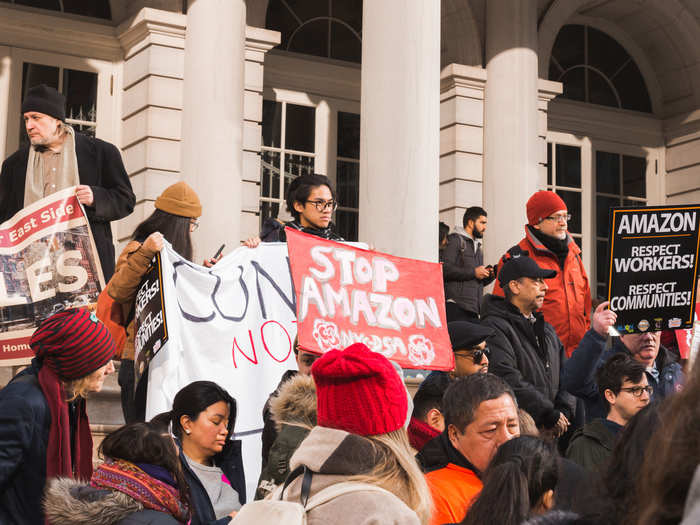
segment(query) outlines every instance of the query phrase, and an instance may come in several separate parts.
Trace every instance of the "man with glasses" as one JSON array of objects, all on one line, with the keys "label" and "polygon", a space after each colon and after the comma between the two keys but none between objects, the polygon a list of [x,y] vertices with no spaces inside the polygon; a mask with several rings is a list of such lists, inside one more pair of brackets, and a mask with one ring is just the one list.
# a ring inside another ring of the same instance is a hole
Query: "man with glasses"
[{"label": "man with glasses", "polygon": [[489,339],[490,355],[490,372],[501,377],[512,387],[520,407],[530,414],[539,428],[551,432],[554,437],[560,437],[567,431],[576,407],[575,398],[560,388],[560,369],[566,359],[563,345],[551,324],[547,323],[540,311],[550,282],[557,276],[557,270],[541,268],[531,257],[517,256],[507,260],[498,273],[498,280],[505,293],[504,298],[490,294],[485,296],[482,306],[482,324],[495,330],[495,335]]},{"label": "man with glasses", "polygon": [[[555,193],[550,191],[539,191],[530,197],[526,206],[528,223],[525,227],[525,237],[504,256],[499,264],[499,270],[506,257],[526,252],[542,268],[557,271],[557,276],[548,281],[548,289],[541,309],[546,321],[552,325],[565,347],[567,356],[571,355],[590,326],[591,294],[589,282],[582,262],[580,249],[568,232],[568,223],[571,217],[565,202]],[[496,283],[493,294],[503,296],[503,289]]]},{"label": "man with glasses", "polygon": [[607,416],[603,418],[596,418],[579,429],[573,435],[565,456],[588,470],[597,470],[606,463],[621,431],[633,416],[649,403],[654,388],[649,385],[645,372],[645,366],[625,353],[618,353],[609,359],[596,373],[598,392],[607,409]]}]

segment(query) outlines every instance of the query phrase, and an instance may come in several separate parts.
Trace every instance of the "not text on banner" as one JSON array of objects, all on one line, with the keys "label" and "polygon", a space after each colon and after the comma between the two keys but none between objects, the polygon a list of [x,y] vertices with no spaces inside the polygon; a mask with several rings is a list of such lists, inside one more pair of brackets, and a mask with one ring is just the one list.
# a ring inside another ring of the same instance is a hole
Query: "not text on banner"
[{"label": "not text on banner", "polygon": [[387,254],[366,250],[324,239],[287,228],[287,240],[296,295],[299,345],[306,350],[319,353],[361,342],[405,368],[452,370],[455,362],[446,326],[445,303],[441,264],[392,256]]},{"label": "not text on banner", "polygon": [[690,328],[693,322],[698,265],[700,205],[649,207],[612,207],[610,214],[610,245],[608,298],[611,310],[617,313],[617,330],[621,333],[645,332],[651,330]]}]

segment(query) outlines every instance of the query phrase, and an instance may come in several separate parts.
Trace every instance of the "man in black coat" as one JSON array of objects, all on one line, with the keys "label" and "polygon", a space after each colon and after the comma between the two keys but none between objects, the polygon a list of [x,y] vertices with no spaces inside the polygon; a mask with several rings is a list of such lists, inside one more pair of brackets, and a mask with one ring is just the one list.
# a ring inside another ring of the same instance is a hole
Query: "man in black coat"
[{"label": "man in black coat", "polygon": [[545,280],[555,277],[558,272],[540,268],[534,260],[526,256],[510,258],[499,271],[498,278],[505,295],[505,299],[491,294],[484,298],[482,312],[482,325],[494,328],[497,333],[486,342],[491,350],[489,371],[503,378],[514,390],[519,406],[530,414],[539,428],[551,430],[556,438],[563,435],[567,430],[576,407],[575,399],[560,387],[560,370],[566,358],[564,347],[553,328],[537,310],[541,307],[547,287]]},{"label": "man in black coat", "polygon": [[109,280],[114,272],[115,258],[110,222],[126,217],[134,210],[135,197],[119,151],[114,145],[98,139],[76,133],[65,122],[65,97],[45,84],[30,89],[22,105],[22,111],[30,144],[21,148],[4,161],[0,175],[0,222],[4,222],[25,207],[42,198],[67,187],[77,186],[76,196],[85,209],[100,260],[105,281]]},{"label": "man in black coat", "polygon": [[443,275],[445,291],[447,322],[478,319],[483,292],[483,287],[493,281],[494,277],[493,268],[484,265],[481,243],[487,224],[487,214],[483,208],[474,206],[467,209],[463,217],[463,230],[454,232],[447,237],[447,244],[441,252],[441,261],[443,265]]}]

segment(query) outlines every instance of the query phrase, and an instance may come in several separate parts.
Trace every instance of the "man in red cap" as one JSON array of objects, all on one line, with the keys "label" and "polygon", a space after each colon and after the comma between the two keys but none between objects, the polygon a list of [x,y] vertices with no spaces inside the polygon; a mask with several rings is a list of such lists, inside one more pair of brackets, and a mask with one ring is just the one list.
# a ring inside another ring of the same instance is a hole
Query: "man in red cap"
[{"label": "man in red cap", "polygon": [[[502,257],[499,263],[499,270],[507,258],[526,252],[541,268],[557,271],[557,276],[547,281],[548,287],[541,310],[546,321],[552,325],[565,347],[567,356],[571,355],[590,326],[591,296],[589,281],[582,262],[580,249],[568,233],[568,222],[571,217],[564,202],[556,193],[549,191],[538,191],[530,197],[526,205],[528,222],[525,228],[525,237]],[[497,281],[493,294],[503,296],[503,291]]]}]

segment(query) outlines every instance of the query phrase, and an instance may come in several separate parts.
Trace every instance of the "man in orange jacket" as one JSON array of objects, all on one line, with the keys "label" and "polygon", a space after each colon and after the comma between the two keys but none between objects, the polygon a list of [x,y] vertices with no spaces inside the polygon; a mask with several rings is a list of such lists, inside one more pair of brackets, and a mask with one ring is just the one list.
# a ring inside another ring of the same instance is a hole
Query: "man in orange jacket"
[{"label": "man in orange jacket", "polygon": [[[546,321],[552,325],[563,344],[568,358],[572,354],[590,326],[591,296],[589,281],[582,262],[580,249],[568,233],[568,222],[571,216],[564,201],[555,193],[550,191],[538,191],[530,197],[526,206],[528,223],[525,227],[525,237],[501,258],[498,267],[499,271],[505,260],[511,256],[527,252],[540,268],[556,270],[558,275],[547,282],[549,288],[545,296],[541,310]],[[503,296],[503,292],[497,281],[493,291],[495,295]]]},{"label": "man in orange jacket", "polygon": [[514,393],[507,383],[497,376],[487,373],[468,376],[457,380],[448,387],[442,401],[446,429],[424,447],[417,457],[426,472],[426,478],[433,500],[433,511],[430,524],[458,523],[463,520],[472,501],[482,489],[481,477],[501,444],[520,434],[517,406]]}]

